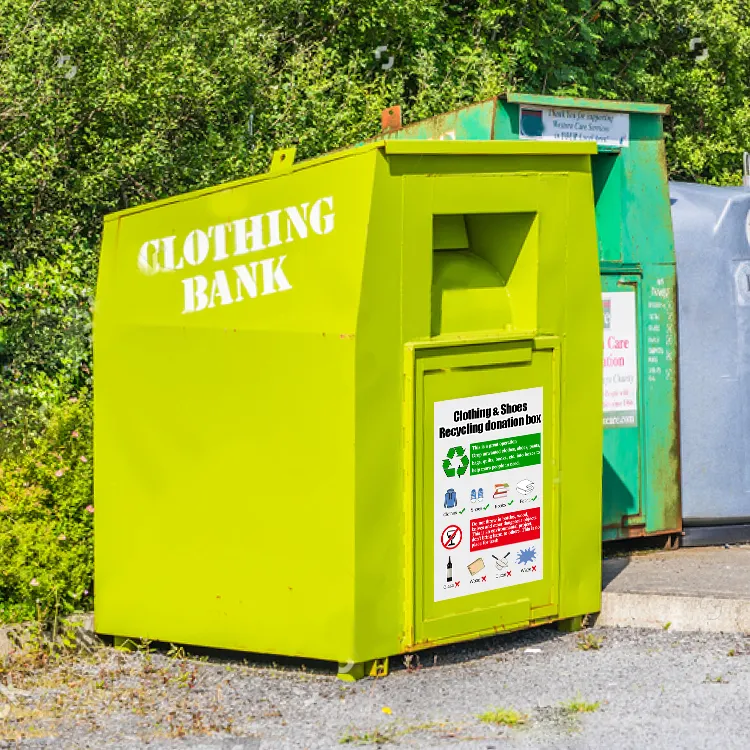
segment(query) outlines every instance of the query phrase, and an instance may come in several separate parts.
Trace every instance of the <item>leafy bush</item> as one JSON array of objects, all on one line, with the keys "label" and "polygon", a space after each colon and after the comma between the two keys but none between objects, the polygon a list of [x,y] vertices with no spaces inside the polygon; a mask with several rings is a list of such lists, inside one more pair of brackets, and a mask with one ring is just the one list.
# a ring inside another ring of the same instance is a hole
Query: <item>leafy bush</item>
[{"label": "leafy bush", "polygon": [[91,606],[93,563],[93,506],[89,504],[92,493],[92,444],[90,402],[84,392],[81,398],[72,398],[52,408],[45,430],[27,449],[16,456],[7,456],[0,461],[0,621],[51,616],[55,612],[62,614]]},{"label": "leafy bush", "polygon": [[[261,3],[235,0],[100,0],[60,3],[49,0],[0,0],[0,419],[8,444],[38,434],[51,401],[90,384],[90,300],[94,286],[102,220],[104,213],[266,170],[273,149],[295,142],[302,159],[376,135],[382,108],[401,103],[408,122],[510,89],[580,96],[665,101],[673,105],[673,116],[666,120],[671,173],[681,178],[738,183],[750,126],[750,0],[651,0],[647,4],[621,0],[367,0],[265,0]],[[385,71],[373,51],[386,44],[394,66]],[[700,37],[708,49],[706,60],[690,50],[691,40]]]}]

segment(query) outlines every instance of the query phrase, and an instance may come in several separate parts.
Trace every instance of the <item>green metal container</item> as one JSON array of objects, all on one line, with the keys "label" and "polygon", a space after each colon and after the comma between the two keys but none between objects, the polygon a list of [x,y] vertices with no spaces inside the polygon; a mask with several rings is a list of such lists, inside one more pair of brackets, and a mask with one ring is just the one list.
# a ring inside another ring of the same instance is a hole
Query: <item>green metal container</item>
[{"label": "green metal container", "polygon": [[604,399],[603,540],[610,540],[651,535],[675,535],[668,541],[674,542],[681,531],[677,397],[675,261],[662,124],[662,118],[670,109],[665,105],[516,94],[509,94],[398,129],[400,114],[395,108],[384,111],[384,136],[398,139],[595,141],[599,151],[592,161],[604,318]]},{"label": "green metal container", "polygon": [[367,662],[382,669],[382,657],[558,620],[571,620],[600,609],[601,403],[589,395],[601,382],[601,320],[589,143],[440,143],[388,141],[293,165],[293,152],[278,152],[270,173],[120,212],[105,218],[95,317],[95,614],[97,631],[112,635],[338,661],[343,679],[363,676]]}]

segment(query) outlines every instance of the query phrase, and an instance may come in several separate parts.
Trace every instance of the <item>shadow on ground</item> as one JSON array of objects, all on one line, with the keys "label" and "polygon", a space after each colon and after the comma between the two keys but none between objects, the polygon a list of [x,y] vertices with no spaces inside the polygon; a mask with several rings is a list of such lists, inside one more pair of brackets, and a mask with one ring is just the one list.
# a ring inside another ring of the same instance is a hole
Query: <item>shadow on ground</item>
[{"label": "shadow on ground", "polygon": [[[499,656],[520,647],[536,648],[566,636],[558,631],[554,623],[524,630],[494,635],[454,644],[431,647],[415,653],[391,656],[389,660],[389,672],[417,669],[427,669],[438,666],[467,663],[480,660],[488,656]],[[337,673],[337,663],[322,660],[244,652],[161,642],[150,642],[142,648],[174,655],[176,649],[183,649],[186,657],[201,658],[211,663],[224,664],[241,664],[249,667],[282,669],[297,672],[302,670],[312,674],[331,676]],[[113,645],[112,637],[102,636],[102,640],[108,645]]]}]

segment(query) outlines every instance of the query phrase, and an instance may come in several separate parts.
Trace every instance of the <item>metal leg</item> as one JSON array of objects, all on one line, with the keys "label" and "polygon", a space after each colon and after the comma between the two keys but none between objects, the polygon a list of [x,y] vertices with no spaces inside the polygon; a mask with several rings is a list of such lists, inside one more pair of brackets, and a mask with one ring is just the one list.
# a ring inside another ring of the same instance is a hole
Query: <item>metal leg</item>
[{"label": "metal leg", "polygon": [[583,616],[576,616],[558,621],[557,625],[558,631],[568,633],[576,632],[581,630],[583,626]]},{"label": "metal leg", "polygon": [[376,677],[382,677],[388,675],[388,657],[365,662],[355,662],[339,663],[338,672],[338,679],[347,682],[355,682],[367,676]]}]

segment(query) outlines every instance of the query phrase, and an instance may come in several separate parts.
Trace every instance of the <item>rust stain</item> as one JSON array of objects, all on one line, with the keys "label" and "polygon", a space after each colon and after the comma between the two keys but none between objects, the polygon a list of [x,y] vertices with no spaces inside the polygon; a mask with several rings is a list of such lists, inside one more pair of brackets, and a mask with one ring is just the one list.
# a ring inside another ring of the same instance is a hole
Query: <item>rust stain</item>
[{"label": "rust stain", "polygon": [[400,105],[395,105],[383,110],[381,113],[381,129],[384,133],[400,129],[402,126],[402,115]]},{"label": "rust stain", "polygon": [[673,528],[660,529],[655,531],[647,531],[644,524],[636,526],[626,526],[623,521],[623,526],[611,525],[602,527],[606,529],[614,529],[620,532],[619,538],[604,540],[605,545],[626,539],[638,539],[648,537],[657,537],[683,534],[681,525]]},{"label": "rust stain", "polygon": [[455,112],[437,115],[427,119],[415,122],[401,128],[400,132],[405,136],[409,136],[416,133],[419,140],[464,140],[456,137],[456,129],[459,122]]},{"label": "rust stain", "polygon": [[[383,132],[386,132],[385,121],[386,113],[393,109],[398,109],[398,123],[396,127],[387,129],[388,134],[398,131],[407,134],[413,129],[420,127],[426,127],[433,133],[433,137],[438,137],[445,134],[445,123],[455,119],[459,114],[486,104],[490,102],[494,102],[492,117],[492,125],[489,138],[494,139],[494,121],[497,109],[498,95],[462,106],[444,113],[411,123],[407,126],[402,126],[401,107],[391,107],[381,112],[381,125]],[[377,136],[369,141],[378,140]]]}]

